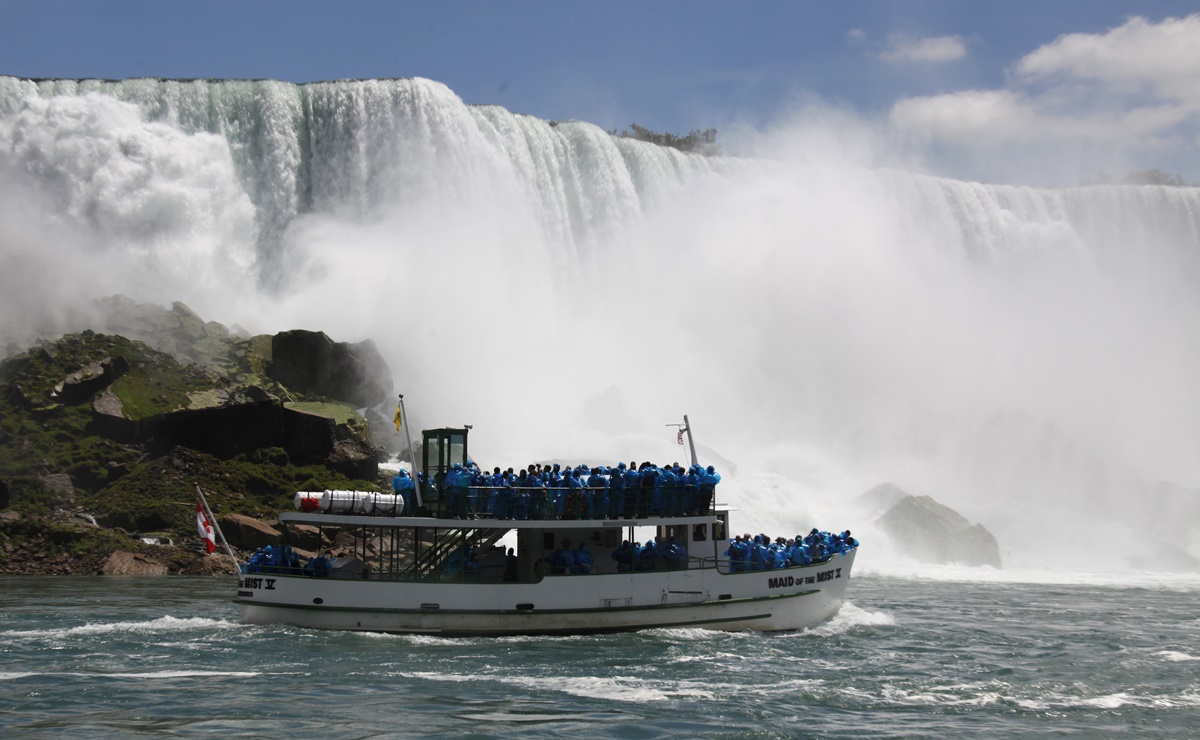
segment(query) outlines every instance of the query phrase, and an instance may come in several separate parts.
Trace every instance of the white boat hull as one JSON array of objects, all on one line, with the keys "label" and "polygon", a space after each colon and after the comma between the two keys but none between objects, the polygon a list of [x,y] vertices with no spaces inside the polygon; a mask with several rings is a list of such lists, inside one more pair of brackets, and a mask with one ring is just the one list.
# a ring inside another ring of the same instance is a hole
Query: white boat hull
[{"label": "white boat hull", "polygon": [[810,627],[830,618],[840,609],[856,551],[852,550],[811,566],[742,573],[723,573],[714,568],[616,574],[547,576],[533,583],[501,583],[362,580],[247,574],[240,578],[237,602],[247,624],[284,624],[323,629],[452,635],[588,634],[687,626],[724,630],[787,631]]}]

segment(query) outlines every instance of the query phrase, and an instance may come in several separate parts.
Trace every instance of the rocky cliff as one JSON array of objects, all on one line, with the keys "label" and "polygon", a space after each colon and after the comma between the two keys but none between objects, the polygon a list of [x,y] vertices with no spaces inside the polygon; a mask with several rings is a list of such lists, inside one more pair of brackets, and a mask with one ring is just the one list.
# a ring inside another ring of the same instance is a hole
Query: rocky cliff
[{"label": "rocky cliff", "polygon": [[208,572],[225,566],[201,555],[195,529],[195,485],[202,486],[217,511],[266,519],[288,505],[294,491],[333,488],[365,489],[377,485],[379,449],[373,444],[367,421],[354,410],[390,400],[391,372],[372,343],[338,344],[320,332],[292,331],[273,336],[252,337],[203,320],[180,302],[165,310],[115,297],[100,303],[105,334],[91,329],[43,342],[0,362],[0,573]]}]

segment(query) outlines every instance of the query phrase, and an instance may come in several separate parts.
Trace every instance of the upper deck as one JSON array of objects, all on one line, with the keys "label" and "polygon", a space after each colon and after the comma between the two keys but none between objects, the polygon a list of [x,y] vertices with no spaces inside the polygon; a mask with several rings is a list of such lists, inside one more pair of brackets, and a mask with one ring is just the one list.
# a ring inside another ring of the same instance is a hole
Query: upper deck
[{"label": "upper deck", "polygon": [[316,526],[389,528],[476,529],[536,530],[621,529],[631,527],[664,527],[682,525],[709,525],[726,521],[726,516],[730,509],[724,508],[714,514],[670,517],[656,516],[633,519],[549,519],[525,520],[483,518],[463,519],[423,516],[399,516],[348,514],[337,514],[318,512],[284,512],[279,515],[280,522],[290,524],[303,524]]}]

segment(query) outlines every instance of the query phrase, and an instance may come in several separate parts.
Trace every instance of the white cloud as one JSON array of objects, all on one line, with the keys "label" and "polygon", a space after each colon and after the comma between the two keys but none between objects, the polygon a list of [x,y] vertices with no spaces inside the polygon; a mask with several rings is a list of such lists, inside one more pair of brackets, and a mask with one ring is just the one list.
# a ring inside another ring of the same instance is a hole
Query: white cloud
[{"label": "white cloud", "polygon": [[1021,152],[1013,145],[1027,146],[1031,159],[1090,146],[1137,161],[1178,151],[1179,167],[1198,167],[1195,146],[1200,136],[1200,15],[1154,23],[1136,17],[1102,34],[1065,34],[1016,61],[1006,89],[968,90],[901,100],[892,107],[890,119],[895,128],[919,138],[977,152],[1002,150],[1013,156]]},{"label": "white cloud", "polygon": [[1044,110],[1038,99],[1014,91],[969,90],[956,93],[902,100],[893,107],[890,119],[894,125],[924,137],[958,144],[1012,142],[1033,142],[1057,139],[1087,139],[1093,141],[1125,141],[1141,138],[1148,144],[1157,136],[1186,121],[1193,109],[1177,105],[1144,106],[1123,111],[1102,113],[1074,118],[1055,115]]},{"label": "white cloud", "polygon": [[865,40],[866,34],[861,28],[852,28],[846,34],[847,40],[852,43],[857,43]]},{"label": "white cloud", "polygon": [[1010,91],[968,90],[950,94],[904,99],[894,105],[891,115],[892,122],[901,129],[917,133],[927,138],[954,141],[961,143],[983,136],[990,138],[1020,138],[1034,132],[1038,116],[1036,112],[1019,94]]},{"label": "white cloud", "polygon": [[937,64],[957,61],[966,57],[967,51],[966,45],[960,36],[929,37],[917,39],[904,36],[891,36],[888,47],[879,57],[889,63],[895,64],[914,63]]},{"label": "white cloud", "polygon": [[1200,14],[1180,19],[1169,18],[1155,25],[1139,17],[1130,18],[1125,24],[1102,35],[1077,33],[1062,36],[1020,60],[1014,68],[1022,81],[1081,81],[1101,84],[1128,93],[1148,92],[1200,106]]}]

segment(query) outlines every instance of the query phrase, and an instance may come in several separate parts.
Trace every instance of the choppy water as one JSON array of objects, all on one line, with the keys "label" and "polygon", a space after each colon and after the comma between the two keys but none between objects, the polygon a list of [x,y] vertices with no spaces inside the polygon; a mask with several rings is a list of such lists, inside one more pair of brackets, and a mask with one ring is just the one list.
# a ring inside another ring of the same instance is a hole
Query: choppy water
[{"label": "choppy water", "polygon": [[1195,586],[1063,585],[933,581],[876,576],[856,578],[843,611],[828,624],[794,635],[723,634],[695,629],[660,630],[628,635],[569,638],[460,639],[336,633],[239,625],[225,580],[190,578],[0,578],[0,735],[37,734],[59,737],[109,735],[221,735],[367,737],[414,735],[678,737],[682,736],[870,736],[1055,735],[1188,737],[1200,732],[1200,627]]}]

